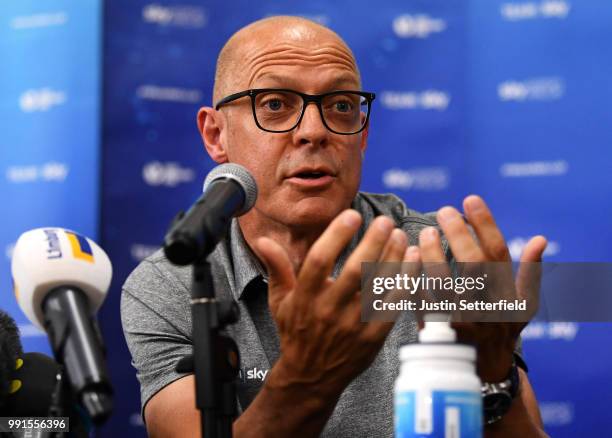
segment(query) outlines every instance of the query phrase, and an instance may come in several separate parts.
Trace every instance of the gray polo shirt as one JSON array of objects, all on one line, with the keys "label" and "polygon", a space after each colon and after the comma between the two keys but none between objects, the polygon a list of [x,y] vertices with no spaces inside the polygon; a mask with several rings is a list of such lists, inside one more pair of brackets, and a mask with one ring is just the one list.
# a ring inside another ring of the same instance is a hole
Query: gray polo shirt
[{"label": "gray polo shirt", "polygon": [[[191,268],[173,266],[159,251],[140,264],[128,278],[123,288],[121,311],[123,328],[141,387],[141,401],[143,409],[148,400],[165,386],[183,376],[174,370],[177,360],[192,352],[190,296]],[[237,387],[240,412],[245,410],[258,392],[267,373],[279,357],[279,340],[276,327],[267,304],[267,288],[264,279],[264,271],[246,244],[236,220],[233,221],[228,238],[221,242],[209,257],[217,298],[237,301],[241,314],[239,322],[229,327],[228,334],[237,342],[241,357],[241,369]],[[417,325],[406,318],[398,320],[372,365],[357,377],[343,392],[322,434],[327,437],[393,437],[393,384],[399,370],[398,350],[400,345],[416,341]],[[337,277],[348,256],[357,245],[371,221],[378,215],[386,215],[407,232],[411,244],[417,243],[420,229],[429,226],[437,226],[433,214],[424,215],[411,210],[395,195],[386,195],[359,193],[351,206],[361,213],[364,220],[361,229],[337,261],[333,275]]]}]

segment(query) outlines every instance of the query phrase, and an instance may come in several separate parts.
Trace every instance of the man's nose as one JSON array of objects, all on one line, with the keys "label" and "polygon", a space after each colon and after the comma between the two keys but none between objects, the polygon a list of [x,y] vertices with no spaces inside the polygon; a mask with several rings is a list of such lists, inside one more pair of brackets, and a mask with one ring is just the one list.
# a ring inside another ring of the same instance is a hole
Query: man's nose
[{"label": "man's nose", "polygon": [[317,106],[314,102],[309,102],[305,107],[303,116],[300,122],[296,128],[295,133],[300,144],[306,144],[311,143],[315,145],[323,145],[326,143],[329,132],[324,124],[319,110]]}]

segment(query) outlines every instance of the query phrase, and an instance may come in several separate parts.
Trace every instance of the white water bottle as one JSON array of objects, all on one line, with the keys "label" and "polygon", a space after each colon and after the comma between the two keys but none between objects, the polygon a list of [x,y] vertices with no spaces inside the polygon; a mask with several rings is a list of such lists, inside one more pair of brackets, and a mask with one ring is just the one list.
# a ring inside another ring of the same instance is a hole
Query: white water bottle
[{"label": "white water bottle", "polygon": [[481,382],[475,371],[476,351],[474,347],[455,343],[456,335],[445,315],[433,314],[426,315],[424,328],[419,332],[419,343],[405,345],[400,348],[400,356],[401,364],[400,373],[395,383],[395,438],[429,437],[444,438],[482,438],[482,413]]}]

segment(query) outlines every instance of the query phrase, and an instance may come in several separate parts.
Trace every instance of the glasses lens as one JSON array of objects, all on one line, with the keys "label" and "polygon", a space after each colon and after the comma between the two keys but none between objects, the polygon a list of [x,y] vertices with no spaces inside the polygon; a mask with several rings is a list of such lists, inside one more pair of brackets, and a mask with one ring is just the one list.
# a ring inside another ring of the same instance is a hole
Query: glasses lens
[{"label": "glasses lens", "polygon": [[326,123],[332,130],[341,133],[349,134],[359,131],[365,123],[369,110],[369,103],[366,98],[358,94],[349,92],[326,95],[322,102],[323,115]]},{"label": "glasses lens", "polygon": [[265,129],[272,131],[282,131],[292,129],[296,124],[302,112],[303,100],[300,95],[290,92],[271,91],[258,94],[255,99],[255,115],[260,126]]}]

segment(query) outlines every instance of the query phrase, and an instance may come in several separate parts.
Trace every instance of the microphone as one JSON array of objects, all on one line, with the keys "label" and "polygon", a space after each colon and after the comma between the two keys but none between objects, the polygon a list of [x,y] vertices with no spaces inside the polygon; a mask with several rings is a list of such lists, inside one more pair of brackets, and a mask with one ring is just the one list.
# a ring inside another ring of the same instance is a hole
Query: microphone
[{"label": "microphone", "polygon": [[[68,407],[70,403],[64,388],[64,381],[61,366],[49,357],[40,353],[26,353],[17,359],[16,366],[12,373],[10,383],[10,391],[6,398],[7,405],[0,410],[1,416],[14,417],[69,417],[70,428],[74,436],[88,436],[81,432],[82,428],[75,415]],[[15,430],[12,435],[17,438],[27,437],[36,438],[50,438],[56,436],[54,432],[41,430]],[[80,433],[76,434],[77,426]]]},{"label": "microphone", "polygon": [[[74,408],[74,402],[67,388],[67,384],[61,365],[42,353],[23,353],[18,328],[14,320],[0,308],[0,416],[15,417],[69,417],[69,425],[72,435],[76,437],[89,437],[86,422]],[[21,430],[13,431],[12,435],[17,438],[49,438],[57,435],[52,432],[41,430]]]},{"label": "microphone", "polygon": [[7,398],[15,389],[18,383],[13,383],[13,375],[19,363],[18,360],[23,355],[22,346],[20,341],[18,328],[14,320],[6,313],[0,309],[0,412],[4,412],[4,409],[7,404]]},{"label": "microphone", "polygon": [[180,213],[169,231],[165,236],[164,251],[168,260],[177,265],[188,265],[212,252],[218,242],[227,233],[232,217],[242,215],[249,211],[255,204],[257,197],[257,187],[254,179],[244,167],[233,163],[228,163],[215,167],[208,175],[204,184],[204,192],[186,214]]},{"label": "microphone", "polygon": [[11,266],[16,298],[21,309],[33,324],[47,332],[56,360],[63,364],[73,392],[77,400],[85,409],[93,421],[98,424],[106,420],[112,411],[112,388],[105,364],[102,339],[94,316],[104,300],[112,277],[112,268],[106,253],[91,240],[72,231],[59,228],[40,228],[23,233],[15,245]]},{"label": "microphone", "polygon": [[62,367],[49,357],[41,353],[31,352],[21,355],[14,365],[10,381],[10,390],[5,399],[7,403],[1,413],[6,416],[50,417],[53,404],[57,406],[61,394],[62,378]]}]

